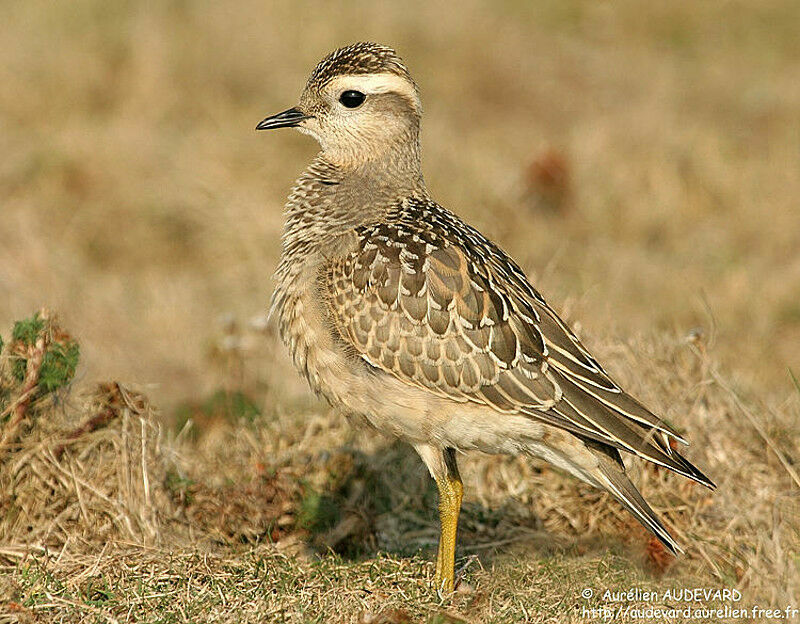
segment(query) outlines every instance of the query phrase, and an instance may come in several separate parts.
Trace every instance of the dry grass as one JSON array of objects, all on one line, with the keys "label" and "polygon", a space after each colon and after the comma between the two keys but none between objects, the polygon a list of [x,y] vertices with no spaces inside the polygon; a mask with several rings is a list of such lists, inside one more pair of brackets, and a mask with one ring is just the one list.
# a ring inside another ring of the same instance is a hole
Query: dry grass
[{"label": "dry grass", "polygon": [[[800,232],[796,213],[800,187],[800,60],[795,1],[715,4],[557,1],[403,5],[298,3],[102,2],[47,3],[11,0],[0,25],[0,151],[0,334],[43,304],[57,310],[82,347],[76,389],[41,404],[0,466],[1,621],[260,621],[447,622],[584,621],[581,589],[693,586],[739,587],[743,605],[786,607],[800,594],[799,395],[786,370],[800,374]],[[688,455],[720,483],[715,495],[651,468],[637,467],[636,480],[687,548],[687,556],[672,562],[613,502],[540,464],[523,459],[475,456],[463,462],[467,492],[459,554],[467,590],[441,605],[426,588],[436,535],[435,493],[418,459],[406,447],[350,427],[308,396],[273,335],[260,324],[277,258],[283,196],[315,148],[296,134],[254,135],[255,121],[293,104],[308,71],[322,54],[345,42],[368,38],[397,45],[421,85],[426,111],[423,164],[433,194],[509,249],[625,386],[687,433],[693,444]],[[25,390],[9,381],[13,397]]]},{"label": "dry grass", "polygon": [[[65,397],[19,439],[13,457],[0,467],[0,485],[12,495],[2,504],[0,558],[8,575],[0,588],[8,593],[4,621],[125,621],[448,622],[583,621],[580,609],[607,605],[600,592],[635,587],[652,590],[686,586],[739,588],[745,605],[789,606],[800,589],[800,572],[796,558],[800,535],[797,475],[790,459],[798,455],[797,397],[787,404],[785,413],[762,406],[758,418],[728,386],[697,339],[616,344],[602,351],[620,370],[646,372],[651,391],[677,398],[675,425],[695,431],[692,457],[716,476],[720,487],[716,495],[649,466],[636,472],[637,480],[689,551],[678,561],[668,556],[609,498],[524,458],[476,456],[464,464],[467,495],[462,517],[459,565],[463,566],[462,591],[443,604],[429,591],[430,557],[436,541],[435,492],[421,463],[408,448],[365,432],[354,432],[343,419],[300,409],[235,419],[223,409],[193,438],[190,421],[178,437],[159,435],[152,410],[142,397],[117,384],[107,385],[87,404]],[[98,428],[78,436],[64,435],[84,419],[110,408],[116,415]],[[589,601],[579,595],[588,586],[597,592]],[[724,600],[694,606],[724,606]]]}]

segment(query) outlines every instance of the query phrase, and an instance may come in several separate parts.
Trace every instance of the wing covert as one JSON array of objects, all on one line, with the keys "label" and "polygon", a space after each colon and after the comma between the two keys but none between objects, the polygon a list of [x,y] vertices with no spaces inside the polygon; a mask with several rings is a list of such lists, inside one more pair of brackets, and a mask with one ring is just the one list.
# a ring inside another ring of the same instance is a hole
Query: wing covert
[{"label": "wing covert", "polygon": [[553,405],[559,394],[558,386],[547,370],[544,338],[535,323],[535,313],[529,309],[520,313],[521,299],[503,290],[489,267],[470,257],[464,249],[441,233],[400,223],[384,223],[358,231],[358,249],[330,264],[326,279],[332,316],[339,332],[367,362],[402,380],[456,400],[483,403],[505,412],[517,412],[524,408],[545,409]]},{"label": "wing covert", "polygon": [[330,262],[324,278],[333,322],[340,335],[367,363],[405,382],[457,401],[481,403],[503,413],[521,413],[568,430],[585,438],[600,441],[667,465],[675,463],[668,439],[683,439],[633,398],[622,392],[533,287],[519,268],[505,253],[478,232],[441,207],[430,211],[423,200],[407,200],[388,221],[357,229],[357,246],[350,254]]}]

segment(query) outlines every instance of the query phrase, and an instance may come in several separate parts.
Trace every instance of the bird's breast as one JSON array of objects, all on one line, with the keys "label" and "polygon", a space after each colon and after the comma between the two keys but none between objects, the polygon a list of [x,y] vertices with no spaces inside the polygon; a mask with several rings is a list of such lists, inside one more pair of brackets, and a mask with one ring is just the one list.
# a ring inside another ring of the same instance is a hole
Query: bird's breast
[{"label": "bird's breast", "polygon": [[294,364],[315,392],[324,396],[333,404],[341,403],[340,389],[350,376],[345,353],[334,341],[326,315],[325,305],[316,283],[316,268],[312,266],[298,266],[281,278],[275,292],[274,299],[281,338],[290,351]]}]

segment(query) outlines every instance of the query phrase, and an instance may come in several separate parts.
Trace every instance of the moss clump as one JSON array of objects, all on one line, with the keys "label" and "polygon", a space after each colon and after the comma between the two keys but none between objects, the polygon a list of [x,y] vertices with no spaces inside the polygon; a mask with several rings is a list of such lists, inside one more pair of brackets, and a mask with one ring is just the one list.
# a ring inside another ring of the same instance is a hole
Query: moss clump
[{"label": "moss clump", "polygon": [[80,351],[78,343],[67,334],[58,328],[51,319],[41,313],[37,313],[33,316],[15,323],[12,332],[12,341],[9,346],[12,355],[11,374],[16,381],[21,383],[25,380],[28,364],[27,354],[41,336],[47,334],[49,338],[40,368],[35,399],[66,386],[73,378],[79,361]]},{"label": "moss clump", "polygon": [[23,381],[25,377],[27,361],[25,358],[18,357],[13,360],[12,365],[12,374],[16,381],[21,382]]},{"label": "moss clump", "polygon": [[80,351],[78,343],[70,340],[64,343],[56,343],[51,345],[46,352],[43,361],[38,385],[40,394],[50,393],[68,384],[74,376],[79,361]]},{"label": "moss clump", "polygon": [[15,322],[12,332],[12,337],[13,341],[22,343],[28,346],[33,346],[40,333],[44,330],[46,323],[38,312],[33,317]]}]

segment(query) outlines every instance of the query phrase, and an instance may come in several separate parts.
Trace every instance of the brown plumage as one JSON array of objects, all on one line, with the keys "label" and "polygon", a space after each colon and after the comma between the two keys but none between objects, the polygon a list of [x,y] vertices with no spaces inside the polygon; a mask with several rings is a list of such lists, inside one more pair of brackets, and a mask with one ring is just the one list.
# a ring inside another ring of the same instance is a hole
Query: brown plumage
[{"label": "brown plumage", "polygon": [[440,487],[443,532],[437,560],[437,584],[441,590],[453,589],[452,554],[461,488],[454,452],[475,449],[489,452],[528,453],[545,459],[593,485],[608,490],[673,551],[680,549],[626,475],[619,451],[629,452],[713,488],[711,481],[671,447],[671,441],[687,442],[615,383],[528,281],[523,271],[499,247],[430,198],[420,172],[419,145],[420,108],[417,87],[392,49],[364,42],[332,53],[315,68],[297,107],[262,121],[258,128],[294,126],[318,139],[324,149],[298,181],[288,200],[284,247],[272,304],[296,365],[319,394],[379,429],[407,440],[417,449]]},{"label": "brown plumage", "polygon": [[325,284],[327,298],[336,329],[368,363],[402,380],[457,401],[471,401],[505,413],[522,413],[569,430],[581,436],[628,451],[702,481],[702,476],[669,447],[669,438],[683,439],[629,395],[622,392],[527,280],[520,268],[500,249],[454,215],[429,200],[406,199],[382,223],[357,228],[358,249],[329,263]]}]

